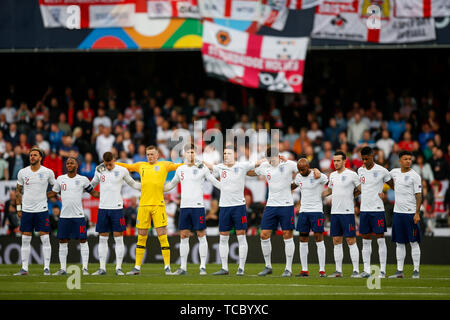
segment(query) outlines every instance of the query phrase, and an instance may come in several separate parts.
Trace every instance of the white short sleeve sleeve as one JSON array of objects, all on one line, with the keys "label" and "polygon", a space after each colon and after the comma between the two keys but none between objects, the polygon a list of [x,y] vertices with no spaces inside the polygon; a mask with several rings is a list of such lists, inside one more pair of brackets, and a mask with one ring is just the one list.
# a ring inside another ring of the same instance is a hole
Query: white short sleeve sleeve
[{"label": "white short sleeve sleeve", "polygon": [[384,172],[383,182],[387,182],[392,179],[392,178],[388,170],[386,169],[385,168],[383,172]]},{"label": "white short sleeve sleeve", "polygon": [[53,191],[57,193],[59,193],[61,191],[60,182],[58,178],[53,185],[52,190]]},{"label": "white short sleeve sleeve", "polygon": [[21,169],[18,173],[17,178],[17,184],[23,186],[24,183],[23,178],[23,172]]},{"label": "white short sleeve sleeve", "polygon": [[422,193],[422,184],[421,179],[419,175],[414,175],[413,182],[414,193],[416,194],[418,193]]},{"label": "white short sleeve sleeve", "polygon": [[297,163],[291,160],[288,160],[290,170],[294,173],[297,173],[298,172]]},{"label": "white short sleeve sleeve", "polygon": [[294,181],[292,182],[298,186],[300,185],[300,176],[298,173],[295,177]]},{"label": "white short sleeve sleeve", "polygon": [[355,187],[357,187],[361,184],[360,181],[358,174],[355,173],[353,174],[352,175],[353,182]]},{"label": "white short sleeve sleeve", "polygon": [[220,170],[218,166],[216,165],[214,165],[213,168],[212,175],[216,177],[219,177],[220,175]]},{"label": "white short sleeve sleeve", "polygon": [[54,185],[56,183],[55,176],[54,172],[53,171],[49,169],[49,177],[48,182],[50,185]]},{"label": "white short sleeve sleeve", "polygon": [[324,185],[328,182],[328,177],[324,174],[323,173],[321,175],[320,182],[323,186]]}]

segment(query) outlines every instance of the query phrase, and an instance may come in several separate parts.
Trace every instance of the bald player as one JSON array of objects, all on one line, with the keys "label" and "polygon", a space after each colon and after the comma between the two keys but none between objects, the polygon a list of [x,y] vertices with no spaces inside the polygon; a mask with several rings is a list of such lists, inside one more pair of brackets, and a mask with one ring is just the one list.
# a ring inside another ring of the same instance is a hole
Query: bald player
[{"label": "bald player", "polygon": [[310,167],[309,161],[305,158],[300,158],[297,163],[298,172],[299,171],[291,185],[291,191],[300,186],[301,198],[301,204],[299,216],[296,229],[300,234],[300,243],[299,250],[302,268],[301,272],[296,276],[303,277],[308,277],[309,275],[307,258],[309,249],[308,247],[309,233],[312,229],[315,238],[319,263],[319,277],[326,277],[325,270],[325,248],[323,236],[324,228],[324,222],[322,192],[328,180],[327,176],[321,172],[319,178],[315,178],[315,172]]}]

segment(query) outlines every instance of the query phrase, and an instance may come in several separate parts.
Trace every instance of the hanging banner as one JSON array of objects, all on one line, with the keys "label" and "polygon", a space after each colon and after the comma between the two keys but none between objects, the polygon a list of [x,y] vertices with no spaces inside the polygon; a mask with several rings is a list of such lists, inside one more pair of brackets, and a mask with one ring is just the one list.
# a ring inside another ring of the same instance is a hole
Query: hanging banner
[{"label": "hanging banner", "polygon": [[149,18],[191,18],[200,19],[199,9],[198,5],[197,0],[147,0],[147,10]]},{"label": "hanging banner", "polygon": [[395,0],[395,17],[420,17],[424,18],[435,17],[443,17],[450,16],[450,0]]},{"label": "hanging banner", "polygon": [[39,0],[40,9],[44,25],[47,28],[61,27],[70,29],[93,28],[128,27],[132,27],[134,24],[135,0]]},{"label": "hanging banner", "polygon": [[313,30],[310,37],[314,38],[331,39],[353,41],[381,43],[406,43],[428,41],[436,39],[434,19],[410,18],[397,18],[393,16],[393,12],[392,1],[386,0],[336,0],[332,1],[325,1],[320,5],[316,7]]},{"label": "hanging banner", "polygon": [[208,74],[243,86],[281,92],[302,92],[304,66],[309,38],[305,37],[298,38],[265,36],[256,35],[228,28],[210,22],[204,21],[202,54],[205,69]]}]

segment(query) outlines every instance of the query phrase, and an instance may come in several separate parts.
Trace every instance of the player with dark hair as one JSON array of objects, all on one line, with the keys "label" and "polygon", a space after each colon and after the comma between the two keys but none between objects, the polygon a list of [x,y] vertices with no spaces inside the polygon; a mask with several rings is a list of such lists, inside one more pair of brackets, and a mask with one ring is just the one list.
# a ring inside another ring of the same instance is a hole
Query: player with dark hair
[{"label": "player with dark hair", "polygon": [[328,181],[327,176],[321,172],[319,180],[315,178],[313,169],[311,170],[310,165],[306,157],[300,157],[297,163],[298,173],[290,188],[294,190],[299,186],[301,193],[301,200],[299,216],[296,229],[300,234],[300,241],[299,250],[302,269],[298,276],[303,277],[309,276],[307,259],[308,251],[309,233],[311,229],[314,233],[314,237],[316,242],[319,265],[319,277],[326,277],[325,272],[325,248],[323,236],[324,228],[323,201],[321,196],[324,186]]},{"label": "player with dark hair", "polygon": [[345,164],[346,156],[344,152],[340,151],[336,151],[333,157],[333,162],[336,170],[330,174],[328,188],[322,194],[323,198],[332,194],[331,217],[331,223],[330,234],[333,238],[334,250],[334,255],[336,266],[336,271],[328,277],[342,277],[343,243],[344,236],[348,245],[353,266],[353,272],[351,277],[359,277],[359,252],[356,240],[354,205],[354,194],[360,183],[358,175],[353,171],[345,168]]},{"label": "player with dark hair", "polygon": [[100,268],[91,275],[106,275],[106,261],[108,254],[108,244],[109,232],[113,232],[115,242],[116,264],[116,275],[124,275],[121,267],[125,250],[123,239],[123,232],[126,228],[123,207],[123,199],[121,193],[122,186],[124,182],[136,190],[141,190],[141,184],[134,180],[126,169],[120,166],[116,166],[114,160],[114,155],[110,152],[105,152],[103,156],[103,164],[96,169],[95,175],[91,182],[93,188],[100,184],[100,200],[96,228],[96,230],[99,234],[99,241],[98,250],[99,254]]},{"label": "player with dark hair", "polygon": [[206,235],[206,219],[205,208],[203,198],[203,183],[205,179],[211,182],[215,187],[220,188],[219,182],[212,176],[208,168],[205,167],[199,168],[195,165],[195,147],[193,144],[185,145],[184,164],[176,169],[175,176],[169,183],[164,186],[164,192],[169,191],[181,183],[181,196],[179,222],[180,238],[180,256],[181,264],[179,269],[172,274],[177,275],[185,275],[187,272],[187,260],[189,253],[189,241],[191,230],[196,231],[199,242],[200,270],[200,275],[206,275],[206,261],[208,250],[208,245]]},{"label": "player with dark hair", "polygon": [[94,197],[99,198],[99,193],[92,186],[88,178],[77,174],[78,164],[77,160],[70,156],[66,161],[67,174],[58,177],[53,187],[51,196],[55,196],[59,193],[61,194],[62,208],[58,225],[58,231],[57,236],[59,240],[59,257],[61,268],[54,275],[67,275],[66,270],[68,250],[68,245],[69,239],[79,239],[82,264],[83,271],[83,275],[88,275],[89,247],[87,241],[87,229],[82,202],[82,196],[84,192],[90,193]]},{"label": "player with dark hair", "polygon": [[396,243],[397,272],[388,278],[404,278],[403,270],[406,253],[406,243],[410,243],[413,263],[414,268],[412,278],[419,278],[420,257],[421,253],[419,245],[421,238],[419,223],[420,219],[420,208],[422,201],[422,183],[420,175],[415,172],[411,167],[412,161],[412,153],[408,151],[400,151],[399,158],[400,168],[391,169],[390,174],[395,184],[395,196],[394,213],[392,229],[392,241]]},{"label": "player with dark hair", "polygon": [[361,184],[357,187],[361,194],[360,215],[360,230],[363,240],[362,256],[364,265],[364,270],[361,274],[362,279],[370,277],[370,259],[372,251],[372,243],[371,234],[374,233],[377,239],[380,264],[380,278],[385,278],[386,272],[387,249],[384,234],[386,231],[386,221],[383,200],[382,202],[383,193],[382,193],[385,182],[392,188],[394,187],[393,182],[388,170],[374,162],[374,156],[372,148],[367,146],[362,148],[360,152],[363,166],[358,169],[358,174]]},{"label": "player with dark hair", "polygon": [[34,147],[29,151],[30,166],[20,169],[17,176],[16,203],[17,214],[20,220],[20,230],[22,234],[21,256],[22,264],[21,270],[13,275],[28,275],[28,264],[31,248],[32,231],[39,231],[41,240],[44,257],[44,275],[51,275],[50,271],[51,247],[49,235],[50,227],[47,197],[48,196],[47,189],[49,184],[54,186],[55,182],[55,177],[53,171],[41,165],[44,154],[41,149]]}]

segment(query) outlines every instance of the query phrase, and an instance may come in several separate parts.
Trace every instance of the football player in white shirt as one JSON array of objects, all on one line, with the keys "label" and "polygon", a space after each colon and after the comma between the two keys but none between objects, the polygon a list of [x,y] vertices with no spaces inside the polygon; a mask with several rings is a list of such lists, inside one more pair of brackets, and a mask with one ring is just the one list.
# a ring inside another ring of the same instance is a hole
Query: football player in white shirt
[{"label": "football player in white shirt", "polygon": [[247,220],[246,204],[244,195],[245,181],[248,172],[268,160],[264,159],[253,162],[237,162],[237,153],[233,145],[227,145],[224,149],[224,162],[213,166],[205,162],[203,163],[214,172],[215,177],[220,177],[220,196],[219,205],[220,209],[219,216],[219,230],[220,234],[219,253],[223,267],[212,275],[228,275],[229,238],[231,229],[235,228],[239,246],[239,266],[236,275],[243,276],[248,250],[248,246],[246,238]]},{"label": "football player in white shirt", "polygon": [[208,250],[208,245],[206,235],[205,207],[203,197],[203,183],[206,179],[212,183],[215,187],[220,188],[219,182],[213,177],[207,167],[200,165],[200,167],[195,164],[195,145],[189,144],[184,147],[185,152],[184,157],[185,157],[184,164],[177,168],[173,179],[164,186],[164,192],[171,191],[180,181],[181,185],[181,196],[179,222],[180,238],[180,254],[181,264],[179,269],[172,274],[175,275],[187,275],[187,260],[189,253],[189,239],[191,230],[196,231],[199,242],[200,270],[200,275],[206,275],[206,261]]},{"label": "football player in white shirt", "polygon": [[330,235],[333,237],[334,251],[334,256],[336,267],[336,271],[328,277],[342,277],[343,244],[343,237],[346,237],[346,241],[349,247],[353,268],[352,277],[356,278],[360,277],[359,272],[359,252],[356,241],[354,206],[354,196],[360,183],[359,178],[356,172],[345,168],[346,154],[341,151],[336,151],[333,157],[333,162],[336,170],[330,174],[328,188],[322,192],[323,197],[332,195]]},{"label": "football player in white shirt", "polygon": [[16,207],[18,216],[20,220],[20,230],[22,234],[21,256],[22,264],[21,270],[13,275],[28,275],[28,263],[31,249],[30,245],[33,231],[40,231],[40,235],[44,258],[44,275],[51,275],[50,271],[51,247],[49,236],[50,226],[47,196],[47,189],[49,184],[54,186],[55,178],[53,171],[41,165],[44,154],[39,148],[33,147],[29,153],[30,166],[24,168],[19,170],[17,178]]},{"label": "football player in white shirt", "polygon": [[420,257],[421,253],[419,245],[421,238],[419,225],[420,217],[420,208],[422,200],[422,184],[420,175],[415,172],[411,167],[412,161],[412,153],[408,151],[401,151],[399,154],[399,161],[401,168],[391,169],[390,174],[395,184],[395,196],[394,213],[392,229],[392,241],[396,243],[397,272],[388,278],[404,278],[403,270],[406,253],[406,243],[410,243],[411,248],[411,252],[414,268],[412,278],[419,278]]},{"label": "football player in white shirt", "polygon": [[306,158],[300,158],[297,163],[298,173],[290,188],[294,190],[299,186],[301,193],[301,203],[299,216],[296,229],[300,234],[300,243],[299,250],[302,268],[301,272],[296,276],[305,277],[309,276],[307,259],[309,248],[308,250],[309,234],[311,229],[314,233],[314,237],[316,242],[319,265],[319,277],[326,277],[325,270],[325,254],[326,254],[323,236],[324,228],[323,201],[321,196],[325,185],[328,181],[327,175],[321,173],[319,179],[316,179],[308,161]]},{"label": "football player in white shirt", "polygon": [[358,173],[361,183],[358,188],[361,193],[360,216],[360,225],[359,230],[362,236],[363,240],[362,256],[364,265],[364,270],[361,274],[362,279],[370,277],[370,261],[372,250],[372,243],[371,234],[374,233],[377,239],[380,264],[380,278],[385,278],[387,254],[387,249],[384,234],[386,231],[386,223],[384,207],[382,199],[383,194],[382,192],[385,182],[392,188],[394,187],[389,171],[385,168],[377,164],[373,160],[374,156],[372,148],[366,146],[361,149],[361,158],[363,162],[363,166],[358,169]]},{"label": "football player in white shirt", "polygon": [[[293,201],[291,189],[291,185],[293,174],[298,172],[297,163],[293,161],[289,160],[285,162],[280,162],[279,154],[270,148],[266,151],[269,162],[262,163],[259,167],[254,170],[254,174],[264,176],[269,186],[269,194],[265,209],[262,216],[260,237],[262,250],[265,262],[265,268],[257,275],[264,276],[272,274],[271,255],[271,241],[270,237],[273,230],[277,230],[279,223],[281,227],[285,244],[286,266],[284,271],[281,277],[288,277],[292,276],[292,263],[295,247],[293,236],[293,231],[295,222]],[[253,175],[252,170],[248,175]]]},{"label": "football player in white shirt", "polygon": [[91,275],[106,275],[106,260],[108,252],[108,242],[109,234],[112,230],[115,241],[116,265],[116,275],[124,275],[121,267],[125,249],[123,241],[123,233],[126,229],[125,219],[123,209],[123,199],[121,193],[122,186],[124,182],[133,188],[140,191],[141,187],[140,183],[135,181],[130,175],[129,171],[125,168],[120,166],[116,166],[114,162],[114,155],[110,152],[105,152],[103,156],[103,164],[99,165],[90,184],[95,188],[100,183],[100,200],[96,227],[96,231],[99,235],[98,255],[99,255],[100,268]]},{"label": "football player in white shirt", "polygon": [[86,223],[82,201],[83,192],[89,193],[94,197],[99,198],[99,193],[92,186],[88,178],[77,174],[78,166],[77,158],[69,157],[66,161],[67,174],[59,176],[56,180],[52,190],[54,196],[61,193],[62,209],[59,218],[57,236],[59,240],[59,256],[61,269],[52,275],[66,275],[66,264],[68,252],[68,243],[70,239],[79,239],[82,264],[83,271],[83,275],[89,275],[88,271],[89,249],[87,241]]}]

